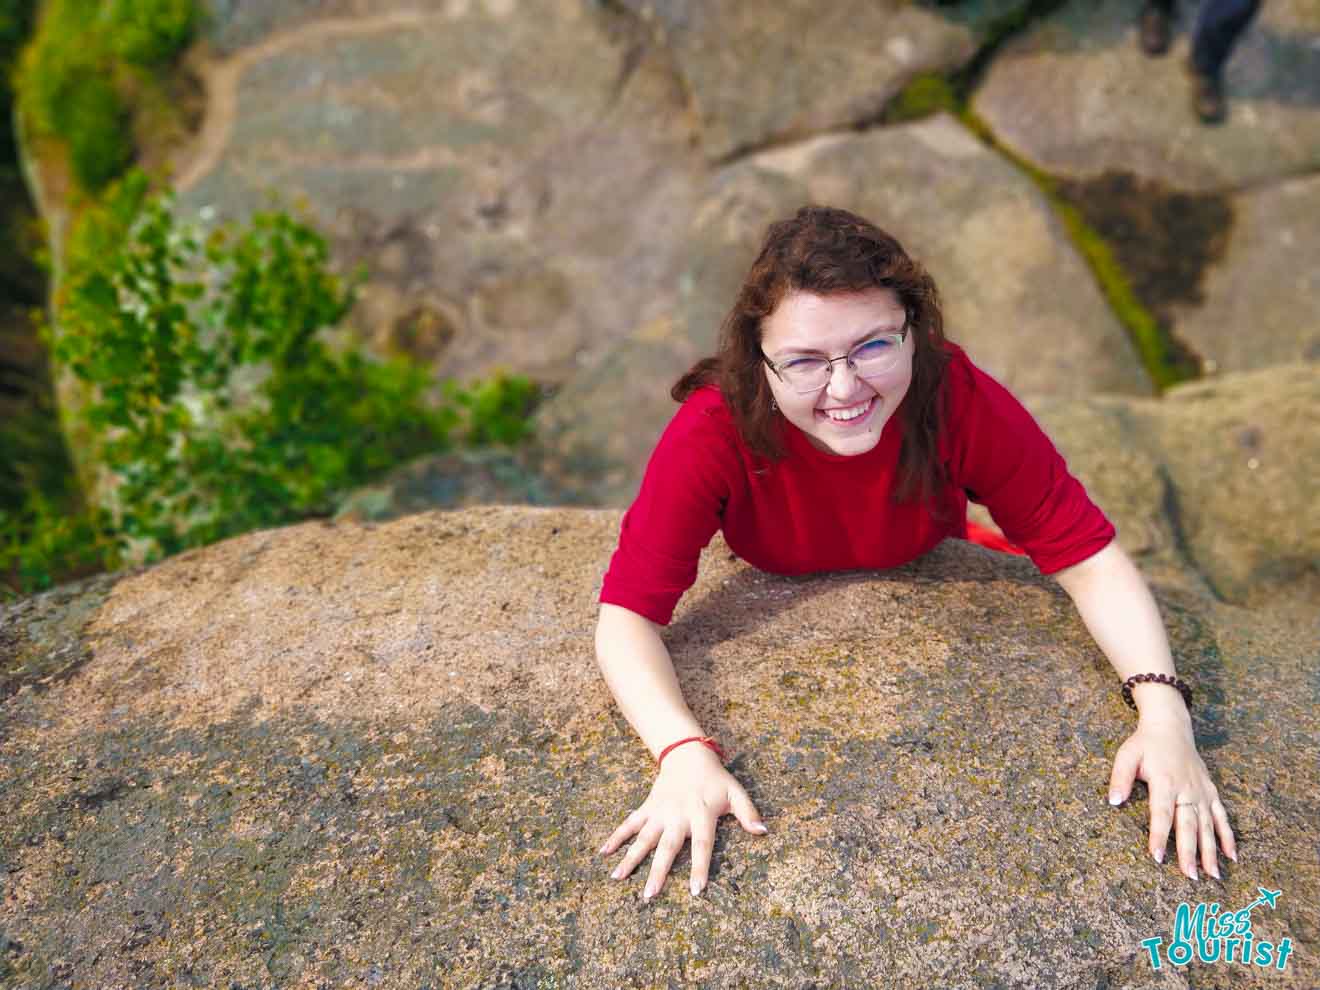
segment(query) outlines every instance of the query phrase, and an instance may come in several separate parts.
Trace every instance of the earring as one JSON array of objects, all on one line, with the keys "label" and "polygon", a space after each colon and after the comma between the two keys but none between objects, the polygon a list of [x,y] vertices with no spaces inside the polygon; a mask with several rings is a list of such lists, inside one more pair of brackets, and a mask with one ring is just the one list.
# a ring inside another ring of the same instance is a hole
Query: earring
[{"label": "earring", "polygon": [[777,411],[778,407],[775,399],[773,397],[770,401],[770,407],[772,412]]}]

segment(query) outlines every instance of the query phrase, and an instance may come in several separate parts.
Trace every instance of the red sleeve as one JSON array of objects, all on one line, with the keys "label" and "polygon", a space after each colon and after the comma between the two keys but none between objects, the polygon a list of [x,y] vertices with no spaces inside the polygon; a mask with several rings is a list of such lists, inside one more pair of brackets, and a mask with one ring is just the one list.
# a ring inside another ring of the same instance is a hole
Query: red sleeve
[{"label": "red sleeve", "polygon": [[967,491],[969,498],[986,506],[1007,538],[1025,551],[1042,573],[1049,575],[1086,559],[1104,548],[1115,536],[1115,528],[1090,499],[1081,483],[1069,473],[1063,458],[1027,410],[1004,387],[973,364],[965,355],[956,350],[948,368],[948,462],[952,481]]},{"label": "red sleeve", "polygon": [[638,494],[622,519],[619,542],[603,580],[599,601],[622,606],[662,625],[667,625],[682,594],[696,581],[699,556],[721,524],[722,511],[730,493],[726,474],[729,456],[736,456],[729,437],[723,435],[710,407],[710,397],[697,393],[684,403],[664,431],[648,463]]}]

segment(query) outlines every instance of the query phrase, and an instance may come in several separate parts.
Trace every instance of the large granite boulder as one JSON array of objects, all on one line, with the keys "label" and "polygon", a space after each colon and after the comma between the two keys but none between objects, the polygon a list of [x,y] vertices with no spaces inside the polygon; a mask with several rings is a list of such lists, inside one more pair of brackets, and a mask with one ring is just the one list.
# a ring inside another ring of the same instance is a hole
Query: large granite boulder
[{"label": "large granite boulder", "polygon": [[1178,386],[1158,401],[1095,396],[1076,401],[1033,401],[1030,406],[1091,495],[1117,525],[1120,541],[1150,575],[1176,582],[1180,571],[1197,587],[1197,574],[1215,596],[1244,605],[1288,607],[1314,628],[1320,609],[1320,503],[1315,496],[1315,479],[1320,476],[1320,374],[1314,364],[1276,367]]},{"label": "large granite boulder", "polygon": [[1163,455],[1175,494],[1178,520],[1193,561],[1222,597],[1263,607],[1273,598],[1294,596],[1309,602],[1312,626],[1320,612],[1320,502],[1316,498],[1315,480],[1320,477],[1320,438],[1314,426],[1320,421],[1320,374],[1314,364],[1274,368],[1181,386],[1168,394],[1168,401],[1149,418],[1149,438]]},{"label": "large granite boulder", "polygon": [[832,130],[873,123],[907,82],[919,74],[951,72],[964,66],[977,52],[980,31],[992,19],[1026,7],[1025,0],[999,0],[956,19],[908,0],[849,0],[824,4],[804,0],[759,4],[728,0],[620,0],[650,26],[658,42],[670,51],[700,120],[703,151],[712,160],[723,161],[748,151]]},{"label": "large granite boulder", "polygon": [[[1312,41],[1320,31],[1320,8],[1311,0],[1270,0],[1242,38],[1225,70],[1231,117],[1224,127],[1202,127],[1190,109],[1190,85],[1184,65],[1189,48],[1187,30],[1181,31],[1168,56],[1148,59],[1135,44],[1139,0],[1071,0],[998,52],[973,100],[973,108],[1001,142],[1049,173],[1085,179],[1113,170],[1128,171],[1185,190],[1225,190],[1290,176],[1320,167],[1320,53]],[[1184,28],[1196,7],[1182,3]]]},{"label": "large granite boulder", "polygon": [[669,302],[670,312],[646,322],[597,367],[585,369],[537,413],[538,429],[550,454],[547,468],[567,487],[581,488],[602,504],[627,504],[656,439],[675,409],[668,388],[697,359],[714,352],[718,328],[770,222],[793,214],[804,202],[826,203],[859,212],[895,235],[931,272],[942,290],[947,332],[989,372],[1017,392],[1074,396],[1099,391],[1146,395],[1153,389],[1126,334],[1104,302],[1092,278],[1036,186],[946,115],[857,135],[827,136],[745,158],[711,175],[686,238],[687,268]]},{"label": "large granite boulder", "polygon": [[1298,361],[1320,361],[1320,198],[1320,175],[1285,181],[1240,193],[1231,199],[1234,221],[1221,259],[1203,274],[1199,304],[1173,305],[1173,332],[1216,370],[1251,370]]},{"label": "large granite boulder", "polygon": [[723,741],[771,830],[759,838],[723,821],[705,896],[689,898],[686,849],[657,900],[641,902],[641,874],[616,884],[595,849],[648,790],[654,766],[613,703],[591,656],[596,587],[618,534],[617,511],[490,508],[420,514],[379,526],[317,522],[247,535],[117,578],[0,607],[0,640],[14,659],[57,653],[72,659],[0,704],[0,859],[6,879],[0,906],[0,982],[10,986],[724,987],[737,986],[1155,987],[1180,985],[1181,973],[1153,972],[1142,940],[1171,937],[1176,906],[1205,899],[1236,910],[1265,887],[1283,894],[1253,916],[1256,937],[1292,941],[1285,972],[1223,965],[1199,969],[1197,985],[1312,987],[1320,977],[1320,880],[1313,869],[1320,777],[1316,631],[1180,590],[1157,587],[1182,675],[1194,684],[1197,740],[1237,830],[1240,863],[1222,862],[1224,882],[1193,882],[1147,855],[1148,810],[1144,785],[1119,809],[1104,801],[1113,755],[1135,722],[1067,597],[1026,562],[953,541],[903,569],[786,579],[764,575],[733,559],[718,537],[703,555],[700,577],[665,634],[686,696],[705,729]]},{"label": "large granite boulder", "polygon": [[285,202],[302,203],[333,240],[337,259],[345,268],[364,262],[372,278],[354,317],[377,351],[406,350],[434,364],[438,373],[465,378],[505,367],[549,383],[562,382],[645,315],[678,268],[674,250],[687,224],[700,160],[681,85],[633,16],[587,3],[461,3],[438,5],[377,1],[369,4],[291,5],[287,11],[260,13],[266,5],[239,5],[212,30],[227,47],[197,62],[209,96],[202,132],[177,154],[181,212],[220,220],[245,217],[277,191]]}]

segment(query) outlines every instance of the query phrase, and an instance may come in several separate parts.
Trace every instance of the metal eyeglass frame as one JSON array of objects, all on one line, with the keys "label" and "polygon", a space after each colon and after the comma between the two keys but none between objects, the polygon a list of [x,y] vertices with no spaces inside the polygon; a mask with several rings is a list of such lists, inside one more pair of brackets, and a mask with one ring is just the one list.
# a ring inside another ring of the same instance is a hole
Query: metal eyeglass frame
[{"label": "metal eyeglass frame", "polygon": [[[833,364],[839,361],[846,361],[849,368],[857,377],[862,378],[868,377],[861,374],[852,358],[856,350],[880,338],[896,336],[900,337],[900,346],[905,343],[906,337],[910,331],[909,318],[905,322],[901,330],[894,333],[877,335],[862,341],[846,354],[835,358],[823,358],[829,364],[829,373],[825,381],[820,385],[810,387],[804,390],[800,389],[796,386],[792,387],[795,393],[801,395],[810,394],[828,386],[833,374]],[[780,370],[757,345],[762,358],[785,386],[789,385]]]}]

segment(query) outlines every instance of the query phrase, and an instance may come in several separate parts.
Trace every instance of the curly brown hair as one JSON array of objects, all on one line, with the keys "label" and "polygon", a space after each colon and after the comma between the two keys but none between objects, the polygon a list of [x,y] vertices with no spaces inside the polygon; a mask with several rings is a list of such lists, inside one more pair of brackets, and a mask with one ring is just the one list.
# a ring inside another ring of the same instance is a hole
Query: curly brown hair
[{"label": "curly brown hair", "polygon": [[937,286],[921,264],[910,258],[896,239],[865,219],[843,209],[808,204],[791,218],[771,223],[734,304],[722,323],[717,354],[697,362],[670,390],[674,400],[681,403],[702,385],[717,384],[749,449],[768,460],[777,460],[786,455],[780,439],[779,415],[771,404],[772,395],[761,364],[762,323],[790,290],[825,294],[863,291],[872,288],[892,288],[908,313],[908,324],[915,343],[912,380],[905,401],[905,417],[896,501],[932,501],[947,478],[936,447],[943,423],[941,389],[948,360]]}]

